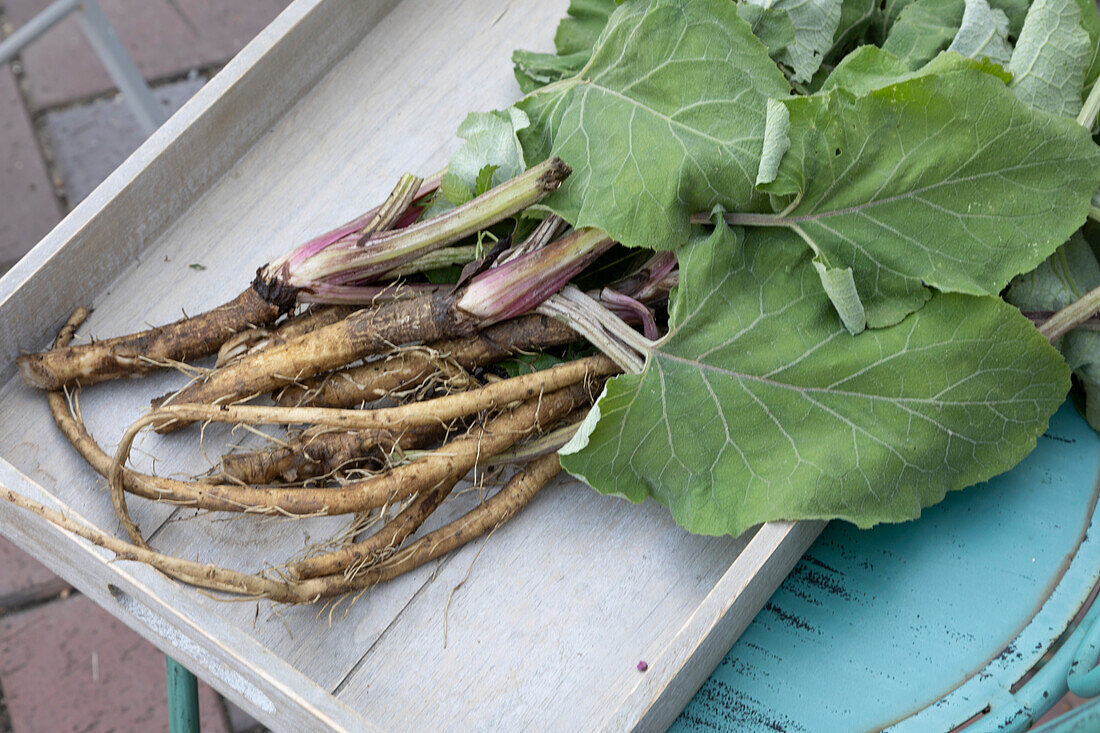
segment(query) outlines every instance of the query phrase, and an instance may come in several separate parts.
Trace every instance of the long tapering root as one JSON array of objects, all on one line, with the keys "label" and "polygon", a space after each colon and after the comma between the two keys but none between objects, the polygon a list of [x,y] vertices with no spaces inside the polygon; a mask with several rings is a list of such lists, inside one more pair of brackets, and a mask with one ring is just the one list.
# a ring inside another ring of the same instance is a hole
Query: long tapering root
[{"label": "long tapering root", "polygon": [[254,288],[250,287],[232,301],[210,311],[163,326],[133,334],[76,346],[56,347],[47,351],[20,356],[17,360],[19,372],[29,386],[48,391],[59,390],[68,386],[87,385],[127,376],[137,376],[164,367],[167,363],[187,361],[215,353],[232,335],[254,326],[260,326],[273,322],[280,314],[279,307],[267,302]]},{"label": "long tapering root", "polygon": [[[473,325],[458,314],[450,295],[436,295],[388,303],[376,309],[358,311],[343,320],[247,355],[222,369],[214,371],[206,381],[189,386],[167,399],[153,404],[181,403],[230,404],[339,367],[366,356],[387,351],[396,345],[424,339],[437,340],[472,333]],[[157,432],[171,432],[188,424],[178,420],[158,423]]]},{"label": "long tapering root", "polygon": [[[122,489],[142,488],[157,498],[195,499],[208,489],[213,497],[223,488],[242,492],[232,499],[222,494],[220,500],[235,502],[237,511],[257,494],[272,498],[283,489],[257,489],[178,482],[121,470],[119,456],[126,455],[123,447],[113,461],[93,440],[61,392],[49,393],[50,408],[62,430],[95,469],[110,476],[113,503],[131,539],[130,543],[6,490],[0,490],[0,496],[95,544],[113,551],[118,558],[145,562],[172,577],[201,588],[284,603],[306,603],[367,588],[411,570],[491,530],[515,514],[561,469],[555,453],[534,459],[496,495],[456,521],[401,548],[448,495],[457,481],[471,468],[528,435],[574,415],[588,404],[609,370],[590,359],[579,381],[556,391],[537,395],[511,406],[441,449],[382,475],[333,490],[322,490],[323,504],[306,513],[334,513],[330,497],[345,499],[344,511],[359,511],[415,498],[394,518],[368,539],[282,568],[279,577],[251,574],[165,555],[150,548],[129,516]],[[64,346],[87,313],[82,310],[75,313],[58,338],[57,345]],[[296,507],[275,502],[267,506],[278,511]],[[316,493],[308,489],[291,489],[297,495]]]},{"label": "long tapering root", "polygon": [[276,396],[276,401],[285,406],[349,407],[381,398],[395,392],[415,387],[433,374],[443,371],[445,376],[448,365],[452,363],[467,370],[502,360],[523,352],[539,351],[574,342],[580,338],[571,328],[556,320],[538,314],[509,320],[485,329],[470,338],[450,339],[431,343],[425,348],[407,351],[383,360],[335,372],[321,379],[303,381],[283,388]]}]

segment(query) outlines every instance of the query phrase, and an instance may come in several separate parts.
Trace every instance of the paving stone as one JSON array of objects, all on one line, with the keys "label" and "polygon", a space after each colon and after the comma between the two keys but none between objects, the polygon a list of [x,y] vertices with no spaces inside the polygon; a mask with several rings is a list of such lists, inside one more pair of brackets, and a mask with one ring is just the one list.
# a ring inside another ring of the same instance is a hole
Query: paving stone
[{"label": "paving stone", "polygon": [[[109,731],[168,731],[165,656],[84,596],[74,596],[66,600],[52,602],[0,619],[0,678],[14,733],[105,733]],[[201,728],[204,732],[225,733],[229,730],[216,693],[200,682],[200,706]]]},{"label": "paving stone", "polygon": [[52,597],[69,587],[67,583],[6,539],[0,538],[0,608],[11,608]]},{"label": "paving stone", "polygon": [[6,64],[0,67],[0,272],[19,259],[61,219],[61,211],[42,160],[30,120],[21,100],[15,78]]},{"label": "paving stone", "polygon": [[[55,164],[63,180],[64,188],[70,206],[74,206],[93,190],[144,141],[145,136],[129,108],[121,97],[117,95],[113,98],[100,100],[45,114],[44,123],[52,147]],[[200,77],[155,88],[153,94],[169,115],[178,109],[203,86],[205,80]]]},{"label": "paving stone", "polygon": [[[98,0],[121,43],[144,77],[155,80],[181,76],[193,69],[227,61],[289,4],[288,0]],[[21,54],[28,81],[30,101],[34,111],[83,100],[113,89],[113,84],[73,17],[68,17],[27,47]],[[19,27],[53,0],[4,0],[5,18],[13,27]]]},{"label": "paving stone", "polygon": [[228,700],[224,700],[225,705],[230,727],[233,733],[261,733],[268,730],[260,723],[253,718],[246,712]]}]

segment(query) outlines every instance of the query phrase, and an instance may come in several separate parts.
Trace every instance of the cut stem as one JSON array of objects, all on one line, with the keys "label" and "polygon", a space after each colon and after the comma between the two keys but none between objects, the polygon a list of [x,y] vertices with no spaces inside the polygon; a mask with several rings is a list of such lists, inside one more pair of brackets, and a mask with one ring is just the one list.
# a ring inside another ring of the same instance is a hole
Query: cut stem
[{"label": "cut stem", "polygon": [[541,163],[464,204],[430,219],[390,232],[375,234],[363,243],[360,239],[348,238],[335,242],[304,259],[288,258],[271,263],[266,270],[267,274],[293,287],[308,289],[315,283],[337,275],[353,272],[361,279],[377,276],[435,250],[454,243],[534,204],[556,189],[571,171],[561,160],[555,157]]},{"label": "cut stem", "polygon": [[1077,118],[1077,122],[1084,127],[1091,133],[1096,124],[1098,114],[1100,114],[1100,83],[1094,82],[1090,91]]}]

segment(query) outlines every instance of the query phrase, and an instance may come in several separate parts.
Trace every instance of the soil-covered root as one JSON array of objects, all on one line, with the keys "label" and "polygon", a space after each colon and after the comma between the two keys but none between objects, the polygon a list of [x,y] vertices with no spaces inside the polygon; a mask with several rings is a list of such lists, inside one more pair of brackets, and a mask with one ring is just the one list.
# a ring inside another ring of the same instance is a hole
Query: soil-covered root
[{"label": "soil-covered root", "polygon": [[409,450],[424,448],[440,438],[445,432],[444,425],[439,424],[410,428],[399,432],[381,429],[352,431],[310,430],[290,440],[287,444],[263,450],[222,455],[220,462],[220,473],[232,481],[245,484],[258,485],[280,482],[290,483],[329,475],[340,468],[366,465],[374,469],[383,469],[391,455]]},{"label": "soil-covered root", "polygon": [[17,360],[19,372],[29,386],[48,391],[61,389],[67,386],[87,385],[127,376],[137,376],[155,370],[215,353],[224,342],[239,332],[276,321],[281,312],[280,307],[265,300],[255,288],[250,287],[231,301],[210,311],[166,325],[133,334],[75,346],[56,347],[47,351],[20,356]]},{"label": "soil-covered root", "polygon": [[580,338],[572,329],[557,320],[541,315],[529,315],[510,320],[488,327],[472,337],[439,341],[364,365],[337,371],[324,377],[285,386],[276,396],[277,403],[288,406],[309,405],[327,407],[348,407],[379,399],[394,393],[416,387],[437,372],[449,377],[453,365],[469,370],[526,352],[539,351],[574,342]]},{"label": "soil-covered root", "polygon": [[216,367],[221,367],[253,351],[268,347],[341,320],[361,308],[352,306],[336,305],[322,305],[312,307],[300,314],[291,317],[285,321],[275,330],[257,328],[241,332],[226,341],[219,349]]},{"label": "soil-covered root", "polygon": [[[392,302],[378,308],[358,311],[343,320],[247,355],[229,365],[210,374],[206,380],[192,385],[153,404],[185,403],[229,404],[338,368],[363,357],[388,351],[397,345],[420,340],[433,340],[468,335],[473,332],[473,323],[461,315],[453,305],[453,295],[436,294],[431,296]],[[158,432],[170,432],[185,426],[187,422],[175,421],[157,424]]]},{"label": "soil-covered root", "polygon": [[480,388],[402,405],[365,410],[332,408],[247,405],[168,404],[155,408],[131,425],[123,439],[124,444],[146,425],[172,421],[181,422],[209,422],[250,424],[307,424],[347,430],[381,429],[400,430],[415,426],[441,424],[492,409],[500,408],[517,401],[531,399],[581,381],[605,378],[619,373],[620,369],[606,356],[596,355],[558,364],[550,368],[490,383]]}]

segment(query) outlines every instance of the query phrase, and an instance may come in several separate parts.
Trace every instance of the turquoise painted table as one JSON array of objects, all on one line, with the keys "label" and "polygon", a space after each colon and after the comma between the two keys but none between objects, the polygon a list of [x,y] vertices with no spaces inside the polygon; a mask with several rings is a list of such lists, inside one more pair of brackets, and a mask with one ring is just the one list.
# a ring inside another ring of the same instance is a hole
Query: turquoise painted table
[{"label": "turquoise painted table", "polygon": [[[1017,684],[1050,653],[1100,577],[1100,516],[1097,511],[1100,440],[1068,404],[1055,417],[1036,451],[1013,471],[982,486],[954,493],[918,521],[861,532],[842,522],[829,525],[672,727],[676,733],[712,730],[827,733],[831,731],[946,731],[979,715],[968,730],[1023,730],[1066,692],[1068,674],[1073,691],[1086,697],[1100,693],[1100,670],[1094,670],[1100,650],[1100,607],[1095,608],[1028,682]],[[1094,707],[1091,718],[1080,714],[1073,730],[1100,731],[1100,719]]]}]

